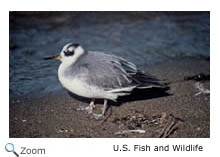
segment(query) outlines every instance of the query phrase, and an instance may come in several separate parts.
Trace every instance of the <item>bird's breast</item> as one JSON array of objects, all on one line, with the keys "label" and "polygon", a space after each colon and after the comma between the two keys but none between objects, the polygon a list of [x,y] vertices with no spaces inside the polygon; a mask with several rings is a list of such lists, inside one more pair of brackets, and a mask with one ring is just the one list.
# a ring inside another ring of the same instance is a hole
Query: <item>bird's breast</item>
[{"label": "bird's breast", "polygon": [[86,97],[90,98],[99,97],[100,93],[102,93],[101,89],[98,88],[94,86],[89,85],[85,80],[85,77],[87,77],[82,75],[84,74],[79,74],[75,73],[75,75],[68,74],[67,69],[67,67],[65,67],[61,64],[58,70],[58,76],[59,80],[64,87],[71,92],[80,96]]}]

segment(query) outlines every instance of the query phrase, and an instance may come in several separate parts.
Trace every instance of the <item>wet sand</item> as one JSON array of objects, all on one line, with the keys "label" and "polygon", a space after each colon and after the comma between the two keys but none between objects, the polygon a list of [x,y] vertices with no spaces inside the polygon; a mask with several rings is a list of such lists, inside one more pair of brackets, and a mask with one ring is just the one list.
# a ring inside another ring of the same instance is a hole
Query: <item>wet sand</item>
[{"label": "wet sand", "polygon": [[[153,74],[162,79],[166,79],[170,81],[170,88],[167,92],[170,94],[157,97],[146,97],[146,99],[126,101],[119,105],[112,105],[108,110],[104,121],[98,121],[96,120],[84,111],[77,111],[77,107],[88,104],[74,99],[65,91],[62,91],[58,94],[51,93],[49,96],[41,95],[34,97],[11,99],[9,106],[10,113],[9,126],[9,136],[14,138],[39,137],[71,138],[80,137],[162,137],[172,137],[176,138],[183,137],[195,138],[210,137],[210,95],[203,93],[196,95],[200,90],[196,87],[198,83],[203,85],[205,89],[209,89],[209,81],[199,82],[192,80],[184,81],[184,77],[191,76],[201,73],[209,74],[210,72],[209,60],[201,59],[186,59],[188,58],[175,61],[172,61],[160,64],[153,67],[147,67],[145,70]],[[124,130],[144,130],[145,133],[125,133]],[[102,105],[98,104],[95,112],[99,112]],[[147,95],[150,93],[143,93]]]}]

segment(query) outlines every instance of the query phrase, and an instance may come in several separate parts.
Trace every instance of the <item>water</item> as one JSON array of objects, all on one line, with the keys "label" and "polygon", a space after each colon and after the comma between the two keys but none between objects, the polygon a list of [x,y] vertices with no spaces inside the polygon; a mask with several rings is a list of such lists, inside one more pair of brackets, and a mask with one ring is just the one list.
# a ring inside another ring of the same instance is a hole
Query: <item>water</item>
[{"label": "water", "polygon": [[176,58],[187,57],[206,56],[210,56],[210,19],[209,12],[193,13],[184,12],[180,13],[130,12],[101,13],[87,12],[67,12],[63,13],[51,12],[43,12],[39,13],[33,12],[10,12],[10,50],[9,55],[10,67],[10,97],[20,96],[41,95],[63,90],[57,78],[57,69],[60,62],[42,60],[43,57],[59,54],[63,46],[69,42],[79,43],[85,48],[91,50],[96,50],[110,52],[125,58],[133,62],[143,69],[151,65],[162,63],[168,60],[173,60]]}]

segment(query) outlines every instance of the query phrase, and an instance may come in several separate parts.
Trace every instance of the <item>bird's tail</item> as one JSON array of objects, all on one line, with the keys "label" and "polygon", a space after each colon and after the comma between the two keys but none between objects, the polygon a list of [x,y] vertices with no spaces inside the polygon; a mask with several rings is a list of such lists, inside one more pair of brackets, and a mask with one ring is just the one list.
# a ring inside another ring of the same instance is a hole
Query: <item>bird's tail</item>
[{"label": "bird's tail", "polygon": [[140,71],[136,73],[133,77],[133,80],[139,85],[135,88],[141,89],[154,88],[167,88],[169,84],[170,83],[166,80],[162,80],[158,79],[155,77],[149,74],[146,74]]}]

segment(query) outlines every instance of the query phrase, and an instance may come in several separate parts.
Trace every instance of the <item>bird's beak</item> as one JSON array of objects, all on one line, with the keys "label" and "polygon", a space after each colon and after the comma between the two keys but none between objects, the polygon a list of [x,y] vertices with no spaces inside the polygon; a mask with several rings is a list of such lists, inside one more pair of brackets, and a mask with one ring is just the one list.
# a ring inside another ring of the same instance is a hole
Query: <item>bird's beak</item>
[{"label": "bird's beak", "polygon": [[58,55],[59,56],[55,56],[45,57],[44,60],[49,60],[53,59],[60,60],[62,59],[62,57]]}]

